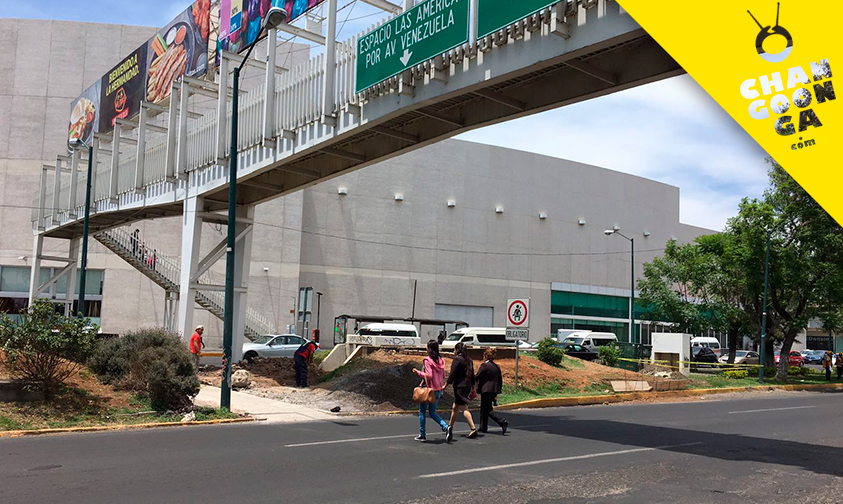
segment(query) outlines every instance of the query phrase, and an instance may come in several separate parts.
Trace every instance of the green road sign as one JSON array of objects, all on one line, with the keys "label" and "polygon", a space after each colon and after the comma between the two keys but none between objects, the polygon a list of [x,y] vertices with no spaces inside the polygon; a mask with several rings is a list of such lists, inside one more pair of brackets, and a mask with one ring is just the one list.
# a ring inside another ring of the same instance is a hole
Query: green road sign
[{"label": "green road sign", "polygon": [[398,16],[358,39],[357,50],[357,65],[356,92],[361,91],[400,73],[409,68],[467,42],[469,33],[469,0],[427,0]]},{"label": "green road sign", "polygon": [[517,21],[533,14],[559,1],[560,0],[478,0],[478,38],[484,37]]}]

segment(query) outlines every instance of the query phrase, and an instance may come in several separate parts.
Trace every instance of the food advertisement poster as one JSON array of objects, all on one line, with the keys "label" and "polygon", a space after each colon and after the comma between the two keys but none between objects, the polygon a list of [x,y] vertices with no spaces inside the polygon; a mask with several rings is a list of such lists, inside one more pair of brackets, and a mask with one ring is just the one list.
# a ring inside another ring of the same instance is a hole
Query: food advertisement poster
[{"label": "food advertisement poster", "polygon": [[[237,53],[244,49],[258,37],[271,4],[271,0],[221,0],[220,17],[220,34],[218,38],[216,64],[219,65],[219,55],[221,50],[226,50]],[[324,2],[324,0],[285,0],[285,7],[289,15],[288,22],[291,22]],[[228,27],[228,30],[223,30],[222,27]],[[228,13],[228,19],[224,19]],[[230,8],[225,7],[230,4]]]},{"label": "food advertisement poster", "polygon": [[146,101],[159,103],[168,98],[172,88],[172,84],[183,76],[196,77],[206,74],[208,63],[208,44],[211,0],[198,0],[162,29],[148,42],[147,59]]},{"label": "food advertisement poster", "polygon": [[71,104],[70,122],[68,133],[68,142],[75,139],[80,139],[88,145],[90,145],[93,138],[93,134],[98,131],[98,124],[100,104],[101,85],[101,81],[97,81],[87,89],[77,98]]},{"label": "food advertisement poster", "polygon": [[98,132],[107,133],[113,129],[116,119],[128,119],[138,113],[145,93],[147,52],[147,44],[144,44],[125,58],[109,72],[104,75],[101,81],[101,106]]},{"label": "food advertisement poster", "polygon": [[289,17],[288,21],[291,22],[317,6],[324,2],[324,0],[286,0],[285,7]]}]

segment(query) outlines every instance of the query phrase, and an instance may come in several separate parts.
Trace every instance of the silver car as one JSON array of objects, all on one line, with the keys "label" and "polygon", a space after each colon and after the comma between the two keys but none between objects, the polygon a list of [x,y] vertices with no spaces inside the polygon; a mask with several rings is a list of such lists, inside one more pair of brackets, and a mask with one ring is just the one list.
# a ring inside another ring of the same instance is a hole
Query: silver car
[{"label": "silver car", "polygon": [[297,349],[306,341],[300,336],[293,334],[285,334],[281,335],[266,335],[262,336],[253,342],[243,344],[243,355],[245,360],[251,360],[257,357],[268,358],[288,357],[292,358]]}]

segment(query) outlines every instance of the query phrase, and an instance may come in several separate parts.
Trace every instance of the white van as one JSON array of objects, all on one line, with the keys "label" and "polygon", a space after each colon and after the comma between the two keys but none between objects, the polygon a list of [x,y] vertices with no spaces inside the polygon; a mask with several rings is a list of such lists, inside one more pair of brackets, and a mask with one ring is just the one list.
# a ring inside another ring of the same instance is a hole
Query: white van
[{"label": "white van", "polygon": [[618,339],[614,333],[610,333],[586,331],[582,331],[573,333],[563,340],[562,343],[573,343],[586,348],[591,351],[597,352],[599,347],[617,343]]},{"label": "white van", "polygon": [[387,323],[370,323],[359,328],[358,332],[347,337],[347,342],[353,344],[365,345],[379,347],[422,347],[421,338],[416,327],[411,324]]},{"label": "white van", "polygon": [[718,339],[713,337],[695,337],[690,340],[692,348],[697,347],[711,348],[715,354],[720,355],[721,351],[720,343]]},{"label": "white van", "polygon": [[507,346],[514,346],[514,342],[506,341],[506,328],[475,327],[466,327],[457,330],[449,335],[439,347],[444,350],[453,350],[457,343],[461,342],[465,345],[470,347]]}]

